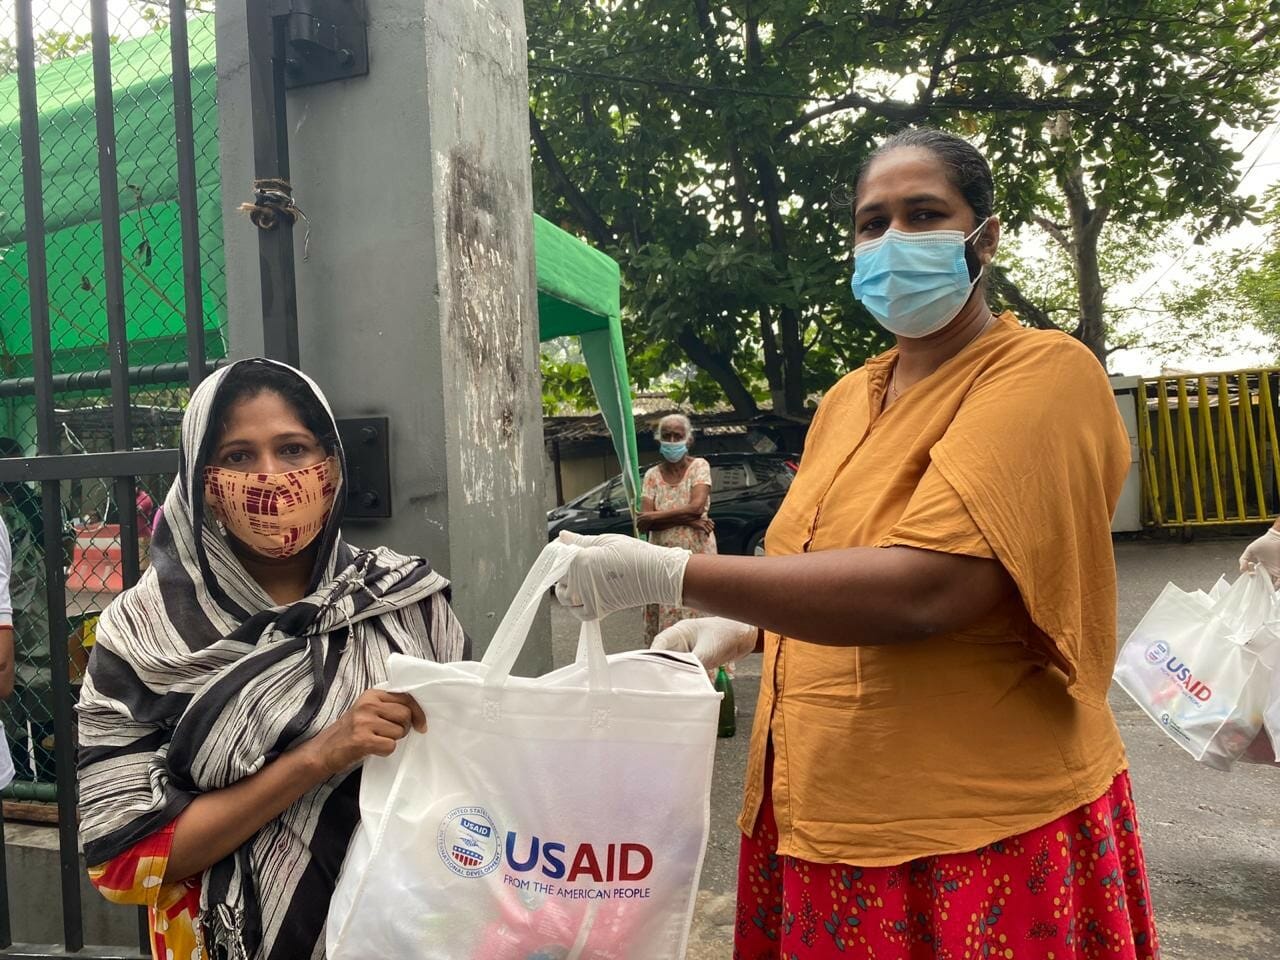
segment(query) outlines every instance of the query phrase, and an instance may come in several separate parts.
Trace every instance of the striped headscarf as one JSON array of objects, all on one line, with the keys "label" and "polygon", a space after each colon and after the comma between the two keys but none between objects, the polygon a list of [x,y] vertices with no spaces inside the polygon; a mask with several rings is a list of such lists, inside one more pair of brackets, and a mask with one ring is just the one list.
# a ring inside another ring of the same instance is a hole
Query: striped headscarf
[{"label": "striped headscarf", "polygon": [[[464,658],[466,639],[448,604],[448,583],[421,558],[402,556],[384,548],[361,550],[344,543],[340,533],[343,491],[321,536],[311,588],[306,598],[277,606],[239,562],[218,522],[205,512],[203,474],[219,425],[210,421],[218,394],[236,364],[214,373],[195,391],[183,420],[180,469],[151,546],[151,565],[137,586],[120,595],[103,613],[79,702],[79,795],[82,843],[89,865],[104,864],[174,820],[197,795],[232,785],[336,721],[365,690],[385,680],[385,659],[393,651],[446,663]],[[232,855],[202,875],[201,919],[216,954],[234,960],[279,960],[323,955],[323,926],[330,896],[358,816],[359,771],[332,779],[307,793]],[[301,378],[333,419],[319,387],[292,368],[276,364]],[[346,462],[339,443],[333,453],[345,477]]]}]

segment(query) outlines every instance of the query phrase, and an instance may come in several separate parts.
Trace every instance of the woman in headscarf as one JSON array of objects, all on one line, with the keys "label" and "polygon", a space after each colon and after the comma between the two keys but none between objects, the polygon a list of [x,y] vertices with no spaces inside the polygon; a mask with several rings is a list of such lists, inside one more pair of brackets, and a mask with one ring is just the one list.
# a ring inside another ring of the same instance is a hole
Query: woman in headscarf
[{"label": "woman in headscarf", "polygon": [[390,652],[445,662],[466,657],[466,639],[448,604],[448,583],[422,559],[348,545],[340,536],[345,462],[332,413],[317,386],[292,368],[266,360],[247,360],[217,371],[196,390],[184,418],[180,467],[152,545],[152,568],[103,612],[79,703],[79,789],[82,842],[93,882],[111,900],[148,905],[156,960],[280,960],[323,956],[323,927],[332,890],[358,817],[359,762],[368,755],[387,755],[411,729],[425,730],[425,718],[410,697],[378,690]]}]

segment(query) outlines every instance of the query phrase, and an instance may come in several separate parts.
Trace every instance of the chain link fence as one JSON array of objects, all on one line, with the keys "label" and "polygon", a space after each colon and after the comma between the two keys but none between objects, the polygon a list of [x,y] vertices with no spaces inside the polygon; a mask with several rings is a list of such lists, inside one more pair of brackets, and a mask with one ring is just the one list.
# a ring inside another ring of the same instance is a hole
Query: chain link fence
[{"label": "chain link fence", "polygon": [[[78,687],[94,642],[96,623],[101,611],[124,587],[120,516],[126,509],[135,511],[142,570],[146,569],[152,527],[173,479],[171,475],[137,476],[134,502],[117,502],[117,485],[111,477],[62,482],[62,540],[50,545],[43,535],[40,495],[32,485],[11,484],[0,495],[0,513],[5,519],[12,550],[11,590],[15,633],[15,690],[1,711],[17,777],[7,794],[15,799],[46,801],[54,799],[55,767],[49,622],[45,592],[45,550],[59,552],[65,576],[68,658],[73,689]],[[112,408],[107,397],[93,393],[60,396],[56,417],[60,438],[58,454],[102,453],[112,449]],[[171,448],[178,444],[182,413],[188,397],[187,387],[168,385],[135,389],[132,399],[134,449]]]},{"label": "chain link fence", "polygon": [[[179,190],[169,4],[145,0],[108,0],[124,309],[131,383],[132,449],[175,448],[187,397],[187,300]],[[97,111],[89,3],[34,3],[33,10],[52,361],[59,454],[91,453],[115,450],[108,372],[108,266],[104,253]],[[41,497],[35,484],[0,483],[0,509],[12,546],[11,594],[15,633],[15,691],[0,709],[17,775],[5,796],[27,800],[53,800],[55,779],[49,614],[45,590],[45,552],[58,551],[65,572],[69,662],[73,687],[81,678],[100,611],[124,587],[119,524],[124,510],[136,514],[142,568],[146,569],[151,527],[173,477],[138,476],[133,502],[121,502],[113,479],[64,481],[59,485],[63,527],[60,542],[50,542],[41,521]],[[0,156],[0,456],[30,456],[35,448],[37,410],[33,385],[31,298],[26,244],[14,8],[6,3],[0,13],[0,117],[6,148]],[[213,5],[187,4],[201,303],[206,357],[225,357],[225,294],[218,161]]]}]

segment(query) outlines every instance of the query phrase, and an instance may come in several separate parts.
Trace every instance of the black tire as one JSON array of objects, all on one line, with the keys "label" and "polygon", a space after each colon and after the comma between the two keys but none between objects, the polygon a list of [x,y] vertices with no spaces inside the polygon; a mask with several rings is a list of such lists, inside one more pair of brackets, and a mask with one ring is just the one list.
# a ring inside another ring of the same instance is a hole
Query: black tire
[{"label": "black tire", "polygon": [[766,533],[766,529],[760,529],[749,536],[746,541],[744,551],[744,555],[749,556],[758,556],[764,554],[764,545]]}]

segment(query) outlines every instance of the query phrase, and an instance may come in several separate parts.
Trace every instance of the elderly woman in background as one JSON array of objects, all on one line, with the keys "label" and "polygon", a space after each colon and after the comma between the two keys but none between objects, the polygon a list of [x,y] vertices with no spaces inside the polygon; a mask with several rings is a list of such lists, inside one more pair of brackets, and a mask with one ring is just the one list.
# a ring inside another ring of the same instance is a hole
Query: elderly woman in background
[{"label": "elderly woman in background", "polygon": [[[648,534],[650,543],[662,546],[683,548],[694,554],[715,554],[717,550],[713,523],[709,518],[711,483],[710,466],[705,459],[691,456],[689,452],[694,442],[694,433],[690,420],[682,414],[673,414],[663,418],[654,432],[663,458],[645,473],[642,491],[642,511],[637,519],[638,530]],[[699,615],[687,607],[652,604],[645,608],[645,629],[647,642],[651,643],[658,633],[683,619]]]}]

